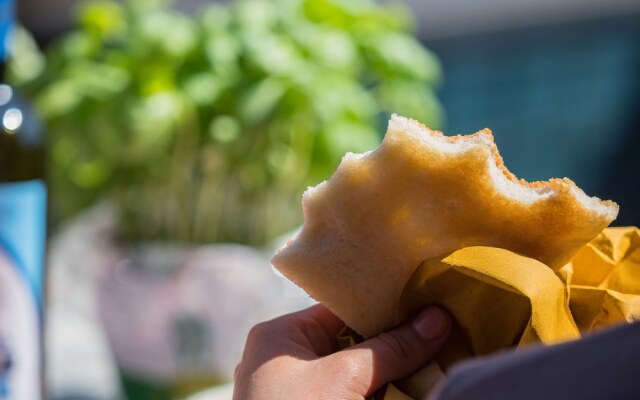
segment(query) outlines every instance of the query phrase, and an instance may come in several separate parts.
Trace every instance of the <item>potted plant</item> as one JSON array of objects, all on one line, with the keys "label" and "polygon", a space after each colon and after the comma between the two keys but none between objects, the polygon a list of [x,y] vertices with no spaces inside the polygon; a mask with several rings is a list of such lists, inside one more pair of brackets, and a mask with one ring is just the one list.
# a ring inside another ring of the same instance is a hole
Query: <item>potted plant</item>
[{"label": "potted plant", "polygon": [[376,147],[389,114],[395,112],[417,119],[437,128],[443,115],[433,90],[441,75],[438,60],[413,37],[410,11],[398,4],[383,6],[371,0],[243,0],[206,6],[193,16],[180,13],[163,1],[134,1],[94,0],[80,3],[75,15],[78,26],[50,47],[42,60],[23,36],[11,71],[12,79],[32,100],[47,124],[50,147],[49,171],[54,226],[100,201],[109,201],[118,211],[114,234],[125,259],[133,244],[156,243],[152,248],[219,243],[235,243],[261,248],[301,223],[300,196],[305,187],[327,178],[346,151],[359,152]]}]

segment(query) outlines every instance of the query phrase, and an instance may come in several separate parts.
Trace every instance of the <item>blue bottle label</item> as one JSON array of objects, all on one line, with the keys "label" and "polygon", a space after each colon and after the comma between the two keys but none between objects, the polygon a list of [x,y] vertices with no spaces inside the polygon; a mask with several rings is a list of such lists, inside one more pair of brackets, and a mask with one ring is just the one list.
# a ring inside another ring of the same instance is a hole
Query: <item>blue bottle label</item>
[{"label": "blue bottle label", "polygon": [[34,180],[25,182],[0,184],[0,400],[35,399],[41,399],[40,388],[41,378],[43,295],[46,230],[46,187],[42,181]]},{"label": "blue bottle label", "polygon": [[11,39],[11,33],[13,28],[14,12],[14,0],[0,0],[0,61],[5,61],[7,57],[7,53],[8,45]]}]

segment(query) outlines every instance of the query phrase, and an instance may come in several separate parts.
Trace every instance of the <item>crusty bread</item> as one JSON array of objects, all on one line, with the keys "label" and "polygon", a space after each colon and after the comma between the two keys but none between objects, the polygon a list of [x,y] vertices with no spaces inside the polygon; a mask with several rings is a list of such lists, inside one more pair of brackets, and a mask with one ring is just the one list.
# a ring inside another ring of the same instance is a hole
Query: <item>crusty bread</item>
[{"label": "crusty bread", "polygon": [[386,135],[379,149],[362,154],[347,154],[334,174],[329,180],[307,190],[303,197],[304,228],[273,257],[273,265],[317,300],[325,304],[357,332],[368,338],[396,324],[396,312],[401,290],[422,260],[467,246],[490,246],[503,248],[534,258],[557,270],[570,260],[573,254],[615,219],[619,208],[615,203],[588,196],[569,179],[552,179],[546,182],[529,183],[518,179],[505,168],[488,128],[470,136],[448,137],[413,120],[393,115]]}]

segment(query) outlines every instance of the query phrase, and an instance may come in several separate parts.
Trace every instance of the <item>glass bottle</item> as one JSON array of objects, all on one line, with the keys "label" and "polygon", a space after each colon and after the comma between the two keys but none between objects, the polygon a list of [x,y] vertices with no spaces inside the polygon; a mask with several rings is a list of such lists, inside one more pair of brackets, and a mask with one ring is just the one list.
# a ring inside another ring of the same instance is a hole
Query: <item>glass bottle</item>
[{"label": "glass bottle", "polygon": [[10,52],[11,34],[13,27],[15,5],[13,0],[0,0],[0,79],[0,162],[0,400],[40,400],[43,396],[43,330],[46,222],[45,149],[43,131],[28,103],[16,93],[12,87],[4,82],[6,65]]}]

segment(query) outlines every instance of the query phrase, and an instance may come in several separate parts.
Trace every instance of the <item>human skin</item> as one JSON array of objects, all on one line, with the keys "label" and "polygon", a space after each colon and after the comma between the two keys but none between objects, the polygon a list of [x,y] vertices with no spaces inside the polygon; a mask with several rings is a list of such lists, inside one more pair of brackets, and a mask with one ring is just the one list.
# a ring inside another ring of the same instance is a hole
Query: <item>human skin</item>
[{"label": "human skin", "polygon": [[249,333],[242,360],[236,369],[233,400],[336,400],[362,400],[387,383],[408,376],[432,359],[447,339],[451,330],[451,319],[445,312],[436,307],[427,308],[402,325],[347,349],[338,351],[336,337],[345,324],[323,305],[316,305],[307,309],[256,325]]}]

